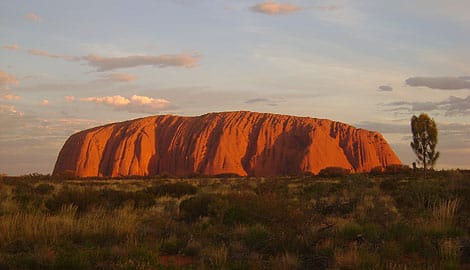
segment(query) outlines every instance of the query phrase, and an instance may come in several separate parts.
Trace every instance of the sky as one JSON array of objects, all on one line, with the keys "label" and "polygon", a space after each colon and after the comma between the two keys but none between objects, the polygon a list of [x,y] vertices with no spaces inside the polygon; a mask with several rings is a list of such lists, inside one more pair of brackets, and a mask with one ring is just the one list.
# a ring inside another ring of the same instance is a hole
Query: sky
[{"label": "sky", "polygon": [[10,175],[37,173],[51,173],[59,151],[67,138],[75,132],[103,124],[160,114],[201,115],[210,112],[244,110],[324,118],[347,123],[357,127],[381,132],[404,163],[409,165],[416,159],[409,145],[411,140],[410,121],[412,116],[425,112],[435,119],[439,130],[439,142],[437,148],[442,154],[435,168],[470,168],[470,2],[465,0],[395,0],[308,0],[274,1],[238,0],[143,0],[139,1],[99,0],[66,1],[60,0],[1,0],[0,5],[0,173]]}]

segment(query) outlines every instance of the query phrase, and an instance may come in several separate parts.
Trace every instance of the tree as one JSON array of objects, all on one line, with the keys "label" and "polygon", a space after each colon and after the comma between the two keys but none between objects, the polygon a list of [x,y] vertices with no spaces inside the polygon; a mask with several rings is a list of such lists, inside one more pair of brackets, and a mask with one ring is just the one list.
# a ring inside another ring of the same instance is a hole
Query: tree
[{"label": "tree", "polygon": [[435,122],[426,113],[422,113],[418,117],[414,115],[411,119],[411,128],[413,139],[410,145],[417,157],[418,163],[423,165],[424,173],[424,178],[426,178],[426,172],[428,165],[432,168],[436,162],[439,157],[440,153],[435,150],[436,146],[438,142],[438,130]]}]

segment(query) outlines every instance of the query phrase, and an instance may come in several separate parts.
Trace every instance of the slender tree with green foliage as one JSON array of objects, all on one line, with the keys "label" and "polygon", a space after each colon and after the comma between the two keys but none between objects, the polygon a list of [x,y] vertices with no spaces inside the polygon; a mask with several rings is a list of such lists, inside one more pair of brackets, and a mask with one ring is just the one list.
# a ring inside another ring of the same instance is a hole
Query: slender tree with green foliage
[{"label": "slender tree with green foliage", "polygon": [[424,177],[425,179],[427,168],[429,165],[432,169],[438,158],[440,153],[436,151],[436,146],[438,142],[438,130],[435,121],[429,117],[426,113],[421,113],[418,117],[414,115],[411,119],[411,128],[413,139],[410,145],[417,157],[418,163],[423,165]]}]

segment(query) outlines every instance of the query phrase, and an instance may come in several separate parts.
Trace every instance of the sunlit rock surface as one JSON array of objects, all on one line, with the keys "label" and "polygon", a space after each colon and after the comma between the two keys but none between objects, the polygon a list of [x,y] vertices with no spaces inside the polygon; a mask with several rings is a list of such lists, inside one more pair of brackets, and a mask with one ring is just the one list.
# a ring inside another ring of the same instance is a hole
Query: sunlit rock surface
[{"label": "sunlit rock surface", "polygon": [[101,126],[76,133],[67,140],[60,152],[54,170],[54,174],[67,173],[82,177],[102,176],[165,175],[182,176],[231,174],[257,176],[295,175],[307,172],[316,174],[323,168],[335,166],[350,169],[355,172],[366,172],[375,167],[402,163],[380,133],[355,128],[346,124],[329,120],[264,113],[240,111],[232,112],[211,113],[195,117],[186,117],[170,115],[154,116]]}]

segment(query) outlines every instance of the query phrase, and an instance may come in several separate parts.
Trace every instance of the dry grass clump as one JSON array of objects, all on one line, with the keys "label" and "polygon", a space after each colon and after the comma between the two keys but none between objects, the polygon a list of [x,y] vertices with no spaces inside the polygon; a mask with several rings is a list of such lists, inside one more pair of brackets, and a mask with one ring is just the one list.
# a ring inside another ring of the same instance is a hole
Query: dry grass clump
[{"label": "dry grass clump", "polygon": [[334,254],[335,256],[335,267],[338,269],[358,269],[358,268],[360,264],[360,255],[358,249],[357,244],[351,244],[350,246],[344,249],[337,249]]},{"label": "dry grass clump", "polygon": [[434,204],[432,208],[432,215],[431,222],[428,226],[432,229],[437,230],[444,230],[449,228],[453,225],[455,221],[455,217],[461,201],[458,197],[454,199],[450,199],[439,203]]},{"label": "dry grass clump", "polygon": [[224,244],[217,246],[211,246],[205,247],[202,251],[202,256],[204,259],[203,263],[206,263],[209,267],[210,265],[210,269],[221,269],[226,265],[228,256],[228,249]]},{"label": "dry grass clump", "polygon": [[64,205],[56,215],[40,212],[21,212],[21,211],[0,216],[0,246],[9,244],[15,241],[22,241],[26,243],[37,244],[55,244],[64,239],[74,239],[83,238],[92,239],[97,236],[108,236],[109,238],[124,239],[129,241],[133,241],[136,231],[137,219],[137,214],[128,206],[110,211],[106,211],[103,209],[98,209],[88,212],[83,215],[77,215],[77,207],[73,205]]},{"label": "dry grass clump", "polygon": [[273,270],[284,270],[299,269],[300,265],[300,263],[296,255],[286,252],[283,253],[278,255],[272,258],[270,262]]}]

